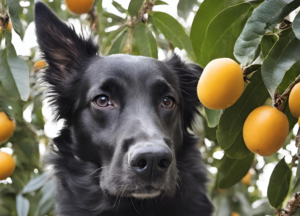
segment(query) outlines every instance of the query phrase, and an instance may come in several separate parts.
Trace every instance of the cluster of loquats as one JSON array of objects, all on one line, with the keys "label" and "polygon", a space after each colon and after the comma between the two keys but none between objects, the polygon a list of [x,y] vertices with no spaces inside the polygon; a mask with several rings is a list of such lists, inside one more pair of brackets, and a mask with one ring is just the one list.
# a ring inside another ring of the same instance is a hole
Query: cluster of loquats
[{"label": "cluster of loquats", "polygon": [[[13,133],[15,128],[15,124],[14,120],[10,119],[4,112],[0,112],[0,144],[1,144],[7,140]],[[10,154],[3,152],[0,151],[0,180],[4,180],[8,177],[13,173],[15,168],[15,164],[14,160]]]},{"label": "cluster of loquats", "polygon": [[[219,58],[221,59],[216,59],[207,64],[198,83],[197,90],[198,97],[202,104],[208,108],[214,110],[222,110],[231,106],[239,99],[243,92],[244,88],[244,74],[239,64],[233,60],[228,58]],[[289,132],[289,123],[285,114],[281,111],[274,107],[268,106],[262,106],[253,110],[246,119],[243,129],[243,135],[244,141],[249,150],[255,153],[265,157],[269,156],[277,152],[284,144]],[[289,100],[289,106],[292,113],[295,117],[299,119],[298,123],[300,124],[300,104],[299,100],[300,96],[300,83],[298,83],[291,92]]]}]

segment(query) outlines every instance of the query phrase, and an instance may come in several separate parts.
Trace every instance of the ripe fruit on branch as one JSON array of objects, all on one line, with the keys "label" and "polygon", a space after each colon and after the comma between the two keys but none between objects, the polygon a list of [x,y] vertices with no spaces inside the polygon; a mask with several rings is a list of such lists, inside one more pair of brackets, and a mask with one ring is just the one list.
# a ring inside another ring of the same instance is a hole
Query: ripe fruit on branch
[{"label": "ripe fruit on branch", "polygon": [[292,90],[289,97],[289,107],[292,114],[297,118],[299,118],[300,116],[300,83],[299,83],[295,85]]},{"label": "ripe fruit on branch", "polygon": [[244,124],[243,131],[243,136],[245,143],[249,150],[262,156],[269,156],[277,152],[283,145],[287,137],[289,130],[289,123],[287,118],[285,114],[273,107],[269,106],[261,106],[252,111],[247,118]]},{"label": "ripe fruit on branch", "polygon": [[93,5],[94,1],[95,0],[65,0],[66,5],[69,11],[73,12],[74,13],[79,15],[84,13],[88,13],[91,9]]},{"label": "ripe fruit on branch", "polygon": [[34,72],[36,72],[47,65],[47,63],[43,60],[39,60],[41,61],[37,61],[34,66]]},{"label": "ripe fruit on branch", "polygon": [[1,169],[0,170],[0,180],[4,180],[8,177],[13,173],[15,168],[15,164],[14,160],[11,155],[7,154],[9,153],[1,152],[0,150],[0,165]]},{"label": "ripe fruit on branch", "polygon": [[252,175],[249,171],[243,178],[242,180],[243,184],[247,185],[248,186],[252,185],[251,184],[251,179]]},{"label": "ripe fruit on branch", "polygon": [[197,90],[198,97],[203,105],[211,109],[215,110],[219,110],[227,108],[231,106],[238,100],[242,93],[244,88],[244,83],[243,72],[239,65],[234,60],[227,58],[220,58],[212,61],[206,66],[202,74],[198,83]]},{"label": "ripe fruit on branch", "polygon": [[298,120],[298,124],[300,127],[300,116]]},{"label": "ripe fruit on branch", "polygon": [[12,26],[11,22],[8,22],[7,27],[6,26],[7,30],[11,32],[12,30]]},{"label": "ripe fruit on branch", "polygon": [[15,122],[13,120],[9,119],[7,115],[3,112],[0,112],[0,144],[4,142],[12,135],[15,128]]}]

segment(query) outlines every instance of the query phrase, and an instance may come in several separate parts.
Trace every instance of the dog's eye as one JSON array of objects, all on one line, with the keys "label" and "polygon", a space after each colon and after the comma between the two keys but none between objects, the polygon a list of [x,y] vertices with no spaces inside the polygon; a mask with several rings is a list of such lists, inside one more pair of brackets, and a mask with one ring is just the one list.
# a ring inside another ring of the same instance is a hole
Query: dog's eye
[{"label": "dog's eye", "polygon": [[106,107],[111,106],[113,105],[110,100],[108,96],[104,95],[99,95],[101,96],[97,96],[94,100],[95,101],[93,101],[96,106],[101,107]]},{"label": "dog's eye", "polygon": [[161,104],[162,107],[166,109],[170,109],[174,108],[175,103],[174,100],[175,102],[174,98],[168,96],[164,98]]}]

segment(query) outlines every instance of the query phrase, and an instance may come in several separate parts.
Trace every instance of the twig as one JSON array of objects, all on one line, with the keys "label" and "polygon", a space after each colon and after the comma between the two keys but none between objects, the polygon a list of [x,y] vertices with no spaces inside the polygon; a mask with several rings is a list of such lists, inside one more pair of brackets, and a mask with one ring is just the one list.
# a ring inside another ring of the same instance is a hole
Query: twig
[{"label": "twig", "polygon": [[93,7],[88,13],[89,18],[90,22],[90,27],[92,32],[97,28],[98,24],[99,21],[98,16],[96,9],[96,7]]},{"label": "twig", "polygon": [[6,12],[4,15],[0,15],[0,30],[5,29],[7,26],[9,22],[9,18],[10,19],[8,14]]},{"label": "twig", "polygon": [[275,214],[279,216],[293,216],[296,212],[299,207],[300,209],[300,192],[296,192],[298,193],[295,193],[292,199],[288,201],[288,203],[287,207],[284,207],[286,208],[280,210],[276,210]]},{"label": "twig", "polygon": [[275,97],[274,101],[274,105],[278,110],[282,111],[284,107],[286,101],[290,93],[295,85],[299,82],[300,82],[300,74],[295,80],[295,81],[291,83],[282,95],[276,94]]}]

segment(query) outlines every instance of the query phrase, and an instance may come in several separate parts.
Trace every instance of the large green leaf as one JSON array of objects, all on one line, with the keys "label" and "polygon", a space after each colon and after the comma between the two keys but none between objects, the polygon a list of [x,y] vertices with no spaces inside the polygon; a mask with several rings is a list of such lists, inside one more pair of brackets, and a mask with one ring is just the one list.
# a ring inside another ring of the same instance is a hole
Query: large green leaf
[{"label": "large green leaf", "polygon": [[29,207],[30,205],[28,200],[20,194],[18,194],[16,198],[16,207],[18,215],[19,216],[28,216],[29,211]]},{"label": "large green leaf", "polygon": [[[218,126],[217,135],[218,143],[222,149],[228,149],[231,145],[235,144],[235,146],[240,145],[245,145],[244,141],[240,138],[243,131],[243,126],[246,119],[251,112],[256,108],[264,104],[268,97],[268,93],[262,80],[260,71],[257,71],[251,78],[251,82],[246,88],[242,95],[239,99],[235,104],[224,111],[220,119],[219,128]],[[234,142],[240,141],[237,143]]]},{"label": "large green leaf", "polygon": [[239,133],[239,134],[230,147],[226,149],[225,150],[226,155],[231,158],[242,159],[246,158],[251,152],[244,143],[243,137],[243,133]]},{"label": "large green leaf", "polygon": [[193,50],[190,39],[186,33],[185,30],[179,22],[174,18],[168,14],[161,12],[154,12],[152,13],[153,17],[153,22],[155,26],[156,27],[160,30],[167,40],[169,40],[172,44],[180,49],[185,49],[189,56],[194,60],[195,60],[195,58]]},{"label": "large green leaf", "polygon": [[10,18],[14,29],[20,36],[22,39],[24,35],[24,29],[19,17],[19,0],[6,0],[7,6],[8,4]]},{"label": "large green leaf", "polygon": [[120,32],[112,42],[113,42],[112,46],[108,54],[110,55],[113,54],[122,53],[125,46],[126,41],[128,32],[127,29],[124,29],[124,30]]},{"label": "large green leaf", "polygon": [[200,59],[201,55],[201,50],[202,44],[204,40],[207,29],[207,28],[212,20],[218,15],[218,13],[227,8],[231,6],[245,1],[243,0],[221,0],[223,1],[217,0],[205,0],[200,6],[196,14],[192,24],[191,31],[191,40],[197,60]]},{"label": "large green leaf", "polygon": [[127,10],[123,8],[121,4],[120,4],[115,1],[113,1],[112,4],[118,11],[122,13],[126,13],[127,11]]},{"label": "large green leaf", "polygon": [[217,126],[219,122],[220,117],[222,113],[222,110],[212,110],[206,107],[204,107],[205,112],[207,119],[208,126],[211,128],[213,128]]},{"label": "large green leaf", "polygon": [[210,23],[206,30],[206,34],[201,49],[201,54],[198,60],[199,64],[205,67],[207,63],[214,59],[224,57],[234,59],[233,52],[233,48],[236,41],[243,29],[244,25],[252,12],[253,8],[251,4],[247,3],[240,3],[242,4],[235,5],[228,8],[219,13]]},{"label": "large green leaf", "polygon": [[27,64],[23,59],[18,56],[17,55],[14,47],[12,43],[11,42],[11,35],[12,34],[7,31],[6,32],[6,58],[10,69],[10,73],[12,74],[20,96],[22,100],[26,101],[28,98],[30,93],[29,80],[29,69]]},{"label": "large green leaf", "polygon": [[29,69],[25,61],[16,55],[16,52],[11,42],[11,33],[6,31],[6,49],[0,51],[1,58],[0,59],[0,80],[3,86],[6,91],[10,95],[15,98],[20,98],[23,100],[27,100],[30,91],[29,84]]},{"label": "large green leaf", "polygon": [[177,11],[178,15],[179,16],[185,19],[186,21],[188,17],[193,8],[198,2],[197,0],[179,0],[177,7]]},{"label": "large green leaf", "polygon": [[254,60],[255,52],[262,39],[264,35],[268,30],[272,31],[275,26],[286,16],[292,11],[298,7],[300,3],[300,0],[267,0],[260,5],[260,6],[256,8],[251,17],[247,22],[243,31],[236,42],[234,49],[234,54],[237,60],[243,65],[248,65]]},{"label": "large green leaf", "polygon": [[296,37],[300,40],[300,13],[298,13],[293,21],[292,26],[294,32]]},{"label": "large green leaf", "polygon": [[158,57],[157,44],[155,39],[151,31],[146,24],[142,23],[139,23],[134,29],[134,36],[137,42],[138,47],[141,54],[145,56],[156,58]]},{"label": "large green leaf", "polygon": [[35,191],[39,189],[46,183],[50,176],[50,172],[44,172],[44,173],[28,182],[28,184],[23,188],[22,192],[23,194]]},{"label": "large green leaf", "polygon": [[267,193],[270,204],[275,208],[278,208],[284,200],[288,193],[289,189],[290,182],[292,174],[292,173],[289,167],[285,162],[285,158],[283,158],[276,166],[273,171],[270,180]]},{"label": "large green leaf", "polygon": [[128,8],[129,15],[132,17],[136,16],[136,15],[142,7],[144,2],[144,0],[131,0]]},{"label": "large green leaf", "polygon": [[238,182],[246,175],[252,164],[255,154],[252,153],[244,159],[240,160],[239,159],[235,159],[224,177],[225,178],[222,178],[219,184],[219,188],[221,189],[228,188],[232,186]]},{"label": "large green leaf", "polygon": [[297,48],[300,46],[300,40],[297,39],[292,31],[288,28],[282,35],[278,41],[268,55],[263,63],[262,68],[262,77],[271,97],[273,97],[277,88],[281,82],[285,74],[300,58],[300,49]]},{"label": "large green leaf", "polygon": [[264,36],[263,37],[261,43],[261,49],[264,60],[265,59],[269,53],[269,52],[278,40],[278,36],[276,35],[266,35]]}]

